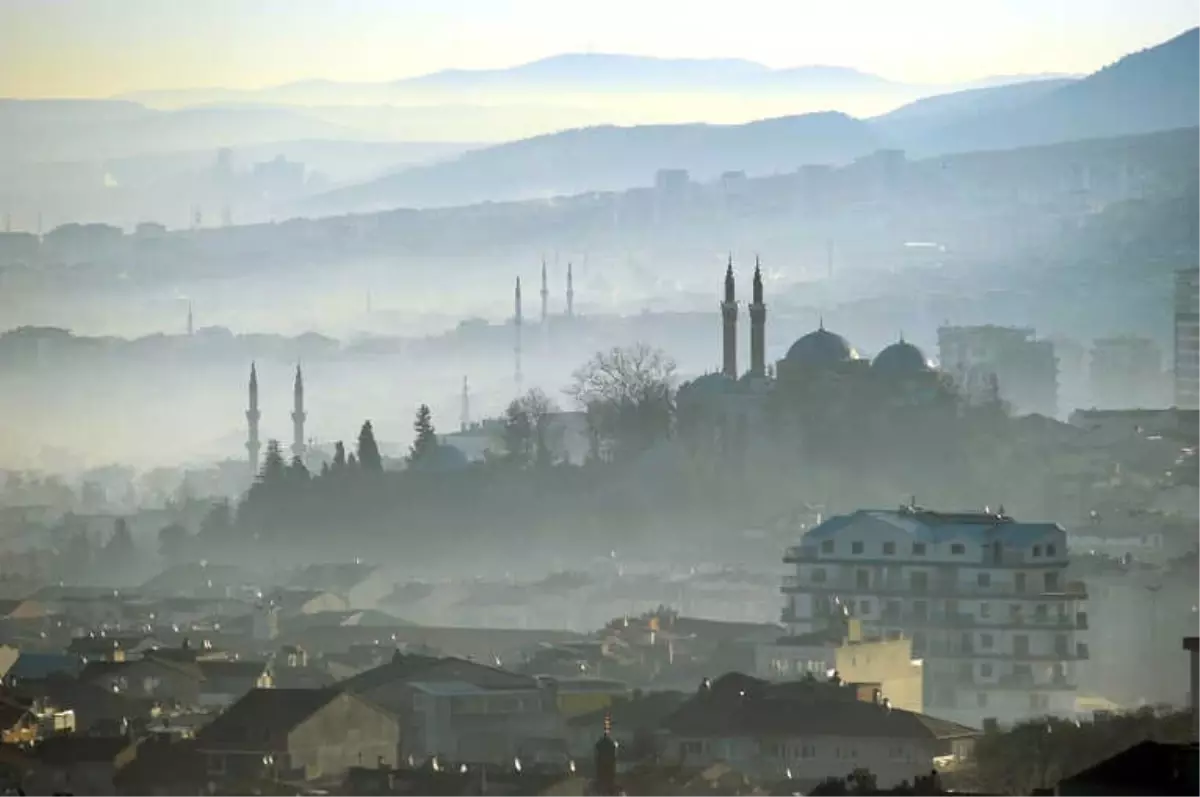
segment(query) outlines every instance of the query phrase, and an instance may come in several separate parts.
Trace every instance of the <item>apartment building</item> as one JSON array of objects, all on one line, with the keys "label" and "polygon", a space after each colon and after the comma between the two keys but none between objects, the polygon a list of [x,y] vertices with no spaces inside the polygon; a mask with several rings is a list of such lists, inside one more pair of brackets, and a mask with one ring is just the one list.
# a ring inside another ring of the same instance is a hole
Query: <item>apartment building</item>
[{"label": "apartment building", "polygon": [[987,718],[1009,723],[1033,716],[1074,714],[1075,665],[1089,656],[1086,643],[1080,641],[1080,632],[1087,628],[1084,586],[1065,582],[1067,554],[1065,531],[1055,523],[1022,523],[998,511],[946,513],[907,505],[896,510],[864,510],[831,518],[807,532],[798,544],[785,551],[784,562],[795,565],[795,574],[785,577],[782,590],[786,597],[783,619],[790,635],[799,636],[826,628],[837,615],[850,614],[861,621],[865,633],[885,636],[902,634],[912,639],[912,657],[924,660],[924,708],[930,715],[977,727]]},{"label": "apartment building", "polygon": [[1058,362],[1054,345],[1050,340],[1038,339],[1034,329],[986,325],[982,326],[951,326],[938,328],[939,361],[941,369],[954,377],[960,388],[972,397],[978,398],[988,393],[994,380],[1002,399],[1010,404],[1017,414],[1037,413],[1052,418],[1058,416]]},{"label": "apartment building", "polygon": [[1196,410],[1200,405],[1200,269],[1183,269],[1176,273],[1174,304],[1174,360],[1175,406],[1181,409]]}]

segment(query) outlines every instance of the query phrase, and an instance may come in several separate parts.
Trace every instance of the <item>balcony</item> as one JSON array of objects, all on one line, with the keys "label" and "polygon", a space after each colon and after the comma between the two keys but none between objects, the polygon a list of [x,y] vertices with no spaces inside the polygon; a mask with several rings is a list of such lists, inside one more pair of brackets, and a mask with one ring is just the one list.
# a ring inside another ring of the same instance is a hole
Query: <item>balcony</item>
[{"label": "balcony", "polygon": [[818,559],[818,550],[816,546],[810,545],[794,545],[786,548],[783,559],[784,563],[792,564],[800,562],[811,561]]},{"label": "balcony", "polygon": [[796,576],[785,576],[782,583],[784,592],[801,590],[817,592],[904,597],[938,597],[1009,600],[1033,600],[1051,602],[1087,600],[1087,593],[1082,584],[1073,584],[1063,591],[1049,592],[1038,589],[1028,589],[1017,591],[1012,584],[994,584],[987,586],[950,582],[915,584],[897,579],[871,578],[864,582],[845,576],[829,578],[822,582],[816,582],[809,578],[802,580]]}]

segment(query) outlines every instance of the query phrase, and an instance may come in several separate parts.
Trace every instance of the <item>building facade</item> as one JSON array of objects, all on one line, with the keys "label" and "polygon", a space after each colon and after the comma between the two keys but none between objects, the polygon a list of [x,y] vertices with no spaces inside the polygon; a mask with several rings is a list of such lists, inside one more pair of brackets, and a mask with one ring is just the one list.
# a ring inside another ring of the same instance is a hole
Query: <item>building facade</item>
[{"label": "building facade", "polygon": [[1165,397],[1161,350],[1155,342],[1149,339],[1130,336],[1094,340],[1089,365],[1091,406],[1114,409],[1139,408],[1156,408],[1164,405]]},{"label": "building facade", "polygon": [[1174,361],[1175,407],[1192,410],[1200,408],[1200,269],[1185,269],[1176,273],[1174,308]]},{"label": "building facade", "polygon": [[941,513],[910,505],[893,511],[865,510],[832,518],[807,532],[799,544],[788,549],[783,561],[796,566],[795,574],[784,578],[786,604],[782,617],[795,637],[825,628],[834,618],[848,614],[861,620],[864,632],[875,635],[904,634],[912,638],[912,657],[924,660],[924,706],[931,715],[978,727],[987,718],[1010,722],[1041,715],[1070,715],[1074,713],[1075,666],[1089,654],[1079,635],[1087,626],[1084,587],[1064,581],[1068,562],[1065,530],[1053,523],[1019,523],[1001,512]]},{"label": "building facade", "polygon": [[993,379],[998,385],[1000,396],[1019,414],[1037,413],[1049,417],[1058,417],[1058,364],[1054,346],[1051,341],[1038,339],[1033,329],[986,326],[943,327],[938,330],[940,369],[953,375],[959,385],[968,395],[979,396],[986,392]]}]

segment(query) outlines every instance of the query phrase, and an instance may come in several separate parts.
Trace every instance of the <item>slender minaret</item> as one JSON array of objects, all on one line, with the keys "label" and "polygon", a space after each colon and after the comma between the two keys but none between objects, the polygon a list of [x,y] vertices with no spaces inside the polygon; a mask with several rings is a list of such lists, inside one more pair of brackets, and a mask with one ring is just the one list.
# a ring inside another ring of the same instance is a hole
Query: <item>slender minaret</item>
[{"label": "slender minaret", "polygon": [[464,375],[462,383],[461,402],[460,431],[466,432],[470,426],[470,399],[468,377]]},{"label": "slender minaret", "polygon": [[610,711],[606,711],[604,715],[603,734],[594,747],[594,764],[595,774],[594,789],[596,794],[603,795],[615,795],[619,793],[616,782],[618,745],[612,736],[612,720]]},{"label": "slender minaret", "polygon": [[246,444],[250,471],[252,478],[257,472],[260,447],[259,428],[260,414],[258,400],[258,383],[255,364],[252,363],[249,382],[249,406],[246,412],[246,416],[248,427],[248,438]]},{"label": "slender minaret", "polygon": [[765,377],[765,337],[766,307],[763,300],[763,284],[759,260],[756,256],[753,280],[753,300],[749,310],[751,322],[751,361],[750,372],[752,377],[757,378]]},{"label": "slender minaret", "polygon": [[567,303],[566,312],[567,318],[573,318],[573,305],[574,297],[572,264],[568,261],[567,276],[566,301]]},{"label": "slender minaret", "polygon": [[187,321],[187,334],[190,338],[194,334],[193,311],[193,306],[191,301],[189,300],[188,304]]},{"label": "slender minaret", "polygon": [[515,304],[514,321],[515,338],[514,343],[515,373],[514,371],[516,387],[518,395],[521,393],[523,380],[522,369],[522,325],[523,321],[521,287],[520,277],[516,277],[514,303]]},{"label": "slender minaret", "polygon": [[737,379],[737,319],[738,313],[735,295],[735,285],[732,267],[732,256],[730,255],[725,277],[724,298],[721,307],[723,322],[723,360],[722,373],[732,379]]},{"label": "slender minaret", "polygon": [[543,258],[541,272],[541,289],[540,293],[541,303],[541,322],[543,326],[547,323],[548,315],[548,300],[549,294],[547,280],[547,270],[545,258]]},{"label": "slender minaret", "polygon": [[297,364],[294,383],[294,408],[291,416],[293,424],[293,441],[291,449],[293,456],[304,461],[307,448],[305,443],[304,426],[306,418],[306,413],[304,409],[304,391],[301,367]]}]

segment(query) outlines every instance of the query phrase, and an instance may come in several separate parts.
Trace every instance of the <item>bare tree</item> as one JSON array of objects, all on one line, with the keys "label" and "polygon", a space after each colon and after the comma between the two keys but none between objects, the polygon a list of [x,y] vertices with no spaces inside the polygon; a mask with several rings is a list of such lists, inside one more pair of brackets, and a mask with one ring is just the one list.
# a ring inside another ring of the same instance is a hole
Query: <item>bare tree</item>
[{"label": "bare tree", "polygon": [[631,347],[615,348],[595,355],[573,375],[573,382],[565,391],[587,414],[587,422],[595,457],[607,459],[620,458],[641,452],[670,435],[674,411],[676,384],[676,364],[667,354],[644,344],[637,344]]},{"label": "bare tree", "polygon": [[507,458],[521,465],[532,463],[542,466],[551,464],[558,443],[559,429],[553,424],[553,415],[560,411],[555,402],[539,389],[535,388],[510,403],[505,413],[502,440]]}]

